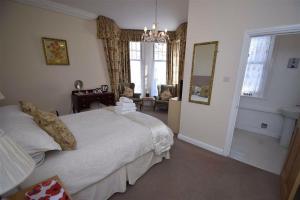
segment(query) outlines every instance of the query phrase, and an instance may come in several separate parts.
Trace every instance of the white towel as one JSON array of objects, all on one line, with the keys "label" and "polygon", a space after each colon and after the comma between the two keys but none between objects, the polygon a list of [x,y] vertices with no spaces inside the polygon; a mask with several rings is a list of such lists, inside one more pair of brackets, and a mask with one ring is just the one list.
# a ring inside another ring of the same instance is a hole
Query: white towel
[{"label": "white towel", "polygon": [[120,97],[119,101],[121,102],[128,103],[133,103],[133,100],[126,97]]},{"label": "white towel", "polygon": [[119,106],[130,107],[135,106],[135,103],[130,103],[120,102],[116,102],[116,105]]}]

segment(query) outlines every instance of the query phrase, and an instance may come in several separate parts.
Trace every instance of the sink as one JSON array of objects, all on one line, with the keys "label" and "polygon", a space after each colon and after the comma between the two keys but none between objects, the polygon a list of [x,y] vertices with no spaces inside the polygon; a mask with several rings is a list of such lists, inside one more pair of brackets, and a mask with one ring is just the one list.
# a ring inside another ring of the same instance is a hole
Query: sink
[{"label": "sink", "polygon": [[279,110],[283,116],[288,118],[297,119],[300,117],[300,107],[298,106],[292,106],[288,107],[283,107],[279,109]]},{"label": "sink", "polygon": [[295,126],[296,119],[297,120],[300,116],[300,107],[298,106],[291,106],[289,107],[283,107],[279,109],[279,110],[283,116],[284,120],[283,121],[283,125],[281,133],[280,144],[281,145],[287,147],[289,146],[290,140],[292,136]]}]

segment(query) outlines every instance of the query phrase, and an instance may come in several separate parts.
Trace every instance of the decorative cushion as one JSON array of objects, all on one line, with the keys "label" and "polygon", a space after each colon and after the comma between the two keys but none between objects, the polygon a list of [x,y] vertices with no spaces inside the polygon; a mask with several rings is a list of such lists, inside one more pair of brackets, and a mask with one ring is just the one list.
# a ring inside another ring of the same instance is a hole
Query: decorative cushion
[{"label": "decorative cushion", "polygon": [[134,90],[129,87],[126,87],[125,85],[124,90],[123,96],[128,97],[133,97],[134,92],[132,91]]},{"label": "decorative cushion", "polygon": [[168,100],[173,97],[172,96],[172,95],[169,89],[169,88],[165,90],[160,94],[160,99],[163,100]]},{"label": "decorative cushion", "polygon": [[61,146],[62,150],[72,150],[76,148],[77,143],[75,138],[71,132],[66,126],[55,114],[46,112],[39,110],[37,110],[36,114],[34,117],[34,121],[44,130]]},{"label": "decorative cushion", "polygon": [[209,86],[205,85],[207,86],[203,86],[201,87],[200,96],[203,97],[207,97],[208,99],[209,93]]},{"label": "decorative cushion", "polygon": [[33,103],[24,101],[19,101],[20,105],[22,111],[32,116],[34,116],[37,109],[37,108]]}]

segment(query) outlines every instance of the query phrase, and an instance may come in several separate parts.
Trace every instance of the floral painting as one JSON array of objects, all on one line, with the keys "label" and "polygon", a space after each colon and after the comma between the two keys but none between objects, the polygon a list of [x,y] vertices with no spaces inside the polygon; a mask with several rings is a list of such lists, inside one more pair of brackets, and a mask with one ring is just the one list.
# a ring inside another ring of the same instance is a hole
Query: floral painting
[{"label": "floral painting", "polygon": [[69,60],[68,53],[67,44],[66,40],[57,39],[49,38],[42,38],[43,45],[46,63],[48,65],[69,65]]}]

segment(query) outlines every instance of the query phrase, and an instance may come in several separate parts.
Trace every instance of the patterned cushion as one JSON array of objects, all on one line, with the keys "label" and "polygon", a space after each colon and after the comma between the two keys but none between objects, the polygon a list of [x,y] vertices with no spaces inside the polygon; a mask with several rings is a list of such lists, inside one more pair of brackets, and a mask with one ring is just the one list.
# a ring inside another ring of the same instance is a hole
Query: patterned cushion
[{"label": "patterned cushion", "polygon": [[200,96],[203,97],[207,97],[208,99],[209,93],[209,86],[205,85],[207,86],[203,86],[201,87]]},{"label": "patterned cushion", "polygon": [[34,121],[44,130],[61,146],[62,150],[72,150],[76,148],[77,143],[75,138],[71,132],[66,126],[55,114],[46,112],[39,110],[37,110],[36,114],[34,117]]},{"label": "patterned cushion", "polygon": [[37,108],[33,103],[24,101],[19,101],[21,110],[26,113],[32,116],[34,116],[37,110]]},{"label": "patterned cushion", "polygon": [[128,97],[133,97],[133,93],[134,95],[133,90],[134,89],[129,88],[131,87],[126,87],[125,85],[124,90],[123,96]]},{"label": "patterned cushion", "polygon": [[172,95],[169,89],[169,88],[165,90],[160,94],[160,99],[163,100],[168,100],[173,97],[172,96]]}]

